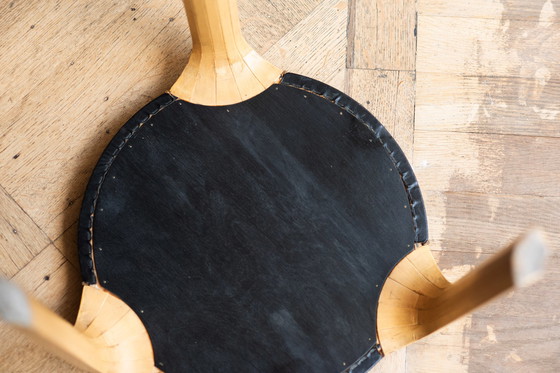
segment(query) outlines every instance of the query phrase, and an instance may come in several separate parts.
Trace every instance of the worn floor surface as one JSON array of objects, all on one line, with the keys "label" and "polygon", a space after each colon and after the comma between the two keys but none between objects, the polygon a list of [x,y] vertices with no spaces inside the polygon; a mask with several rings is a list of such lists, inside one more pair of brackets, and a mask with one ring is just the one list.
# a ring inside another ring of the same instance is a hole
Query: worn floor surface
[{"label": "worn floor surface", "polygon": [[[290,71],[314,77],[349,93],[375,114],[401,144],[415,168],[427,204],[433,251],[448,278],[456,279],[526,229],[537,224],[545,229],[552,248],[546,280],[528,289],[516,291],[435,334],[383,360],[373,372],[556,372],[560,370],[560,224],[560,0],[349,0],[239,0],[244,33],[251,44],[270,61]],[[10,278],[69,320],[76,316],[81,289],[77,266],[75,240],[78,210],[88,177],[103,148],[123,123],[142,106],[169,88],[187,61],[191,43],[181,2],[165,0],[111,1],[9,0],[0,2],[0,274]],[[4,325],[0,325],[0,372],[65,372],[73,369],[30,343]]]}]

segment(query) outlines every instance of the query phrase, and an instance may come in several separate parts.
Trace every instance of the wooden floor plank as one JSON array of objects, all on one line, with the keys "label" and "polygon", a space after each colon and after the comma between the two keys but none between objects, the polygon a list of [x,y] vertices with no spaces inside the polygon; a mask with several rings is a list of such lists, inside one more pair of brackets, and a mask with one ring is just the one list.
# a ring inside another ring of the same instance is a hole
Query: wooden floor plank
[{"label": "wooden floor plank", "polygon": [[392,134],[404,152],[410,162],[413,162],[413,149],[415,121],[415,113],[416,83],[416,76],[414,72],[399,71],[397,86],[397,96],[394,104],[395,116],[395,126]]},{"label": "wooden floor plank", "polygon": [[[374,70],[349,68],[347,77],[346,92],[367,109],[382,123],[389,132],[394,133],[396,120],[395,107],[399,77],[399,71]],[[414,105],[414,100],[410,104]]]},{"label": "wooden floor plank", "polygon": [[415,78],[414,73],[406,71],[395,71],[360,69],[348,69],[346,92],[370,111],[385,127],[397,141],[409,159],[412,159],[414,116]]},{"label": "wooden floor plank", "polygon": [[508,20],[546,21],[559,22],[559,18],[560,0],[539,0],[535,1],[517,0],[494,1],[482,0],[473,0],[469,1],[459,0],[418,0],[417,4],[418,12],[423,15],[433,15],[463,17],[478,18],[492,18]]},{"label": "wooden floor plank", "polygon": [[560,100],[560,80],[554,80],[527,78],[484,77],[480,76],[468,77],[456,75],[425,73],[417,73],[416,128],[420,130],[454,131],[560,137]]},{"label": "wooden floor plank", "polygon": [[557,225],[560,220],[560,197],[546,197],[477,193],[428,191],[424,189],[423,194],[426,204],[430,235],[430,247],[434,250],[441,250],[462,251],[476,253],[494,253],[519,235],[537,226],[544,231],[552,250],[560,252],[560,232]]},{"label": "wooden floor plank", "polygon": [[445,191],[502,194],[514,194],[556,197],[560,196],[560,189],[557,182],[560,177],[560,138],[534,137],[507,135],[493,135],[452,132],[416,130],[414,142],[414,167],[421,186],[426,191]]},{"label": "wooden floor plank", "polygon": [[78,261],[77,234],[77,222],[76,222],[73,224],[53,242],[55,246],[74,267],[78,269],[81,267]]},{"label": "wooden floor plank", "polygon": [[406,372],[406,354],[407,348],[402,349],[394,352],[386,356],[376,364],[373,368],[368,371],[368,373],[374,373],[397,372]]},{"label": "wooden floor plank", "polygon": [[75,318],[81,295],[81,281],[77,269],[73,267],[53,245],[49,245],[42,251],[10,280],[16,284],[28,293],[33,295],[47,306],[68,320],[73,322]]},{"label": "wooden floor plank", "polygon": [[0,355],[9,357],[5,359],[0,359],[0,368],[2,372],[9,373],[35,373],[44,372],[77,373],[84,373],[86,372],[73,367],[69,364],[45,351],[27,337],[16,330],[3,325],[0,328],[0,338],[4,341],[9,341],[8,344],[0,346]]},{"label": "wooden floor plank", "polygon": [[[180,51],[172,32],[159,32],[163,29],[172,30],[156,22],[169,10],[164,7],[160,9],[147,9],[145,16],[151,23],[141,24],[141,17],[135,22],[128,15],[119,17],[116,22],[113,12],[97,10],[97,15],[108,15],[98,21],[106,24],[103,28],[86,29],[84,33],[58,32],[48,35],[50,43],[68,46],[63,53],[47,48],[37,56],[27,54],[38,48],[42,51],[47,36],[38,33],[26,46],[18,57],[6,62],[8,72],[22,65],[20,60],[39,61],[50,69],[43,70],[21,67],[22,74],[15,74],[19,79],[8,79],[18,87],[10,92],[16,105],[6,112],[4,118],[9,125],[4,131],[0,148],[0,166],[4,171],[1,183],[12,196],[51,238],[58,236],[68,226],[63,213],[82,194],[88,177],[99,154],[119,126],[144,103],[165,89],[160,76],[165,66],[146,76],[146,64],[161,60],[162,54],[177,58],[178,53],[170,49],[159,50],[160,45],[170,44]],[[64,8],[50,13],[58,14],[57,24],[66,22],[65,17],[75,17],[76,10]],[[39,77],[37,84],[23,84],[30,75]],[[123,97],[127,98],[130,92],[138,96],[134,101],[119,101]],[[143,97],[129,87],[145,90]],[[130,44],[137,46],[135,50],[125,49]],[[111,48],[106,48],[107,40],[111,40]],[[38,22],[36,29],[43,27]]]},{"label": "wooden floor plank", "polygon": [[[469,352],[469,371],[481,372],[496,361],[500,361],[504,371],[511,372],[525,372],[529,371],[542,372],[556,372],[560,363],[558,352],[560,348],[560,341],[558,337],[560,333],[560,326],[550,318],[535,320],[531,320],[526,317],[506,317],[502,315],[485,315],[484,311],[473,314],[472,327],[467,336],[471,341]],[[515,296],[522,297],[526,294],[516,294]]]},{"label": "wooden floor plank", "polygon": [[383,69],[396,70],[414,70],[415,66],[416,38],[416,5],[414,0],[403,0],[399,1],[387,0],[350,0],[350,15],[348,29],[348,67],[353,68]]},{"label": "wooden floor plank", "polygon": [[0,276],[11,277],[14,275],[49,244],[50,240],[23,210],[17,204],[0,185]]},{"label": "wooden floor plank", "polygon": [[346,40],[347,2],[339,0],[325,0],[318,6],[304,19],[285,35],[264,54],[265,58],[277,66],[280,66],[287,71],[312,77],[340,89],[344,89],[344,78],[346,55]]},{"label": "wooden floor plank", "polygon": [[469,343],[464,337],[464,333],[469,330],[471,322],[471,316],[470,315],[455,321],[439,331],[427,337],[423,340],[415,343],[407,347],[407,373],[463,373],[474,372],[469,370],[468,362],[469,356]]},{"label": "wooden floor plank", "polygon": [[238,0],[240,18],[242,22],[242,30],[250,45],[256,50],[261,53],[267,50],[298,23],[308,15],[317,6],[321,3],[321,0],[310,0],[306,1],[296,0],[281,1],[281,2],[261,0]]},{"label": "wooden floor plank", "polygon": [[471,76],[488,76],[521,77],[547,81],[551,79],[556,80],[560,77],[560,66],[557,62],[560,57],[560,23],[491,19],[427,16],[420,15],[418,19],[417,71],[457,74]]}]

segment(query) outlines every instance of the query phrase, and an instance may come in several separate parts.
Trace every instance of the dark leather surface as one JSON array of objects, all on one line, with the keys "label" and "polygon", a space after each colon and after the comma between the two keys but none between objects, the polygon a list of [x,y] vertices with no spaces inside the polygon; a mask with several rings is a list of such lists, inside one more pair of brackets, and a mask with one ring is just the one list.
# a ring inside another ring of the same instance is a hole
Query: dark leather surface
[{"label": "dark leather surface", "polygon": [[412,210],[415,232],[415,241],[419,243],[425,243],[428,239],[428,226],[424,203],[418,182],[410,164],[403,152],[397,143],[380,122],[368,111],[362,106],[351,98],[343,93],[319,81],[303,76],[296,74],[286,74],[282,82],[283,84],[314,92],[315,94],[319,95],[332,102],[354,116],[359,121],[370,128],[374,132],[376,137],[385,149],[388,155],[395,165],[401,177],[407,193]]},{"label": "dark leather surface", "polygon": [[376,309],[380,290],[389,272],[413,247],[415,240],[425,240],[427,233],[423,205],[412,170],[395,142],[374,117],[342,93],[308,78],[287,73],[282,83],[243,103],[220,107],[206,107],[185,102],[164,94],[145,107],[122,128],[101,157],[85,194],[79,227],[79,248],[84,282],[98,283],[124,300],[141,318],[151,337],[157,366],[168,372],[364,372],[381,358],[376,349]]}]

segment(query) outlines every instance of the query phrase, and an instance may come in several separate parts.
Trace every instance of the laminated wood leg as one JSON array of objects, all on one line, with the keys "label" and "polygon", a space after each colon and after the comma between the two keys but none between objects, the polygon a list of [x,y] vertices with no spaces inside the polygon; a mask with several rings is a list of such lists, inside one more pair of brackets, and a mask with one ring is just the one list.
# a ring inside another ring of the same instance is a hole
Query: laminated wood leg
[{"label": "laminated wood leg", "polygon": [[382,350],[386,354],[405,346],[432,333],[485,303],[494,297],[515,286],[527,286],[540,276],[544,262],[545,248],[539,234],[535,232],[519,239],[455,283],[451,283],[444,278],[427,245],[419,247],[402,260],[393,270],[383,286],[378,307],[378,336]]},{"label": "laminated wood leg", "polygon": [[181,75],[169,91],[174,95],[189,102],[212,106],[234,104],[250,98],[264,91],[273,84],[278,82],[283,71],[262,58],[257,52],[250,47],[242,35],[239,20],[236,0],[183,0],[186,9],[193,43],[192,52],[187,65]]},{"label": "laminated wood leg", "polygon": [[89,286],[84,286],[80,308],[75,327],[31,297],[26,295],[17,287],[6,280],[0,278],[0,318],[21,330],[50,352],[79,368],[92,372],[155,372],[153,354],[149,337],[140,319],[126,304],[105,290]]}]

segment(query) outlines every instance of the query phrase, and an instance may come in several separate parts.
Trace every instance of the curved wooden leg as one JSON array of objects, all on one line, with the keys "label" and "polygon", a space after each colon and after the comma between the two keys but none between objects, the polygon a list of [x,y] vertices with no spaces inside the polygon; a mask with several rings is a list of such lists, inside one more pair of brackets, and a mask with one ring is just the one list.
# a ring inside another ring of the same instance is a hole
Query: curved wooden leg
[{"label": "curved wooden leg", "polygon": [[518,240],[453,284],[446,280],[436,263],[427,245],[419,247],[402,260],[393,270],[383,286],[378,307],[378,335],[382,351],[386,354],[405,346],[430,334],[485,303],[494,297],[515,286],[527,286],[540,277],[544,263],[545,247],[538,233],[534,232]]},{"label": "curved wooden leg", "polygon": [[0,318],[21,330],[46,349],[73,365],[86,371],[103,373],[108,372],[126,372],[151,373],[159,371],[154,365],[153,353],[149,336],[138,316],[122,301],[103,289],[88,286],[84,286],[80,308],[75,327],[6,280],[0,278]]}]

